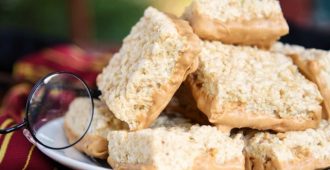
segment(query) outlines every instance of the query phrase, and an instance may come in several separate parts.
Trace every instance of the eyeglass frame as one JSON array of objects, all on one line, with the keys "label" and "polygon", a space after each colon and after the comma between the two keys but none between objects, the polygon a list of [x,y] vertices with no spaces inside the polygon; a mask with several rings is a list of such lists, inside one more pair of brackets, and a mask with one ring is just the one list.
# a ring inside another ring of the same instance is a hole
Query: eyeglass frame
[{"label": "eyeglass frame", "polygon": [[[73,73],[65,71],[60,71],[56,72],[53,72],[48,74],[39,80],[38,81],[34,86],[29,94],[25,107],[25,117],[23,121],[19,123],[8,128],[2,129],[0,129],[0,134],[6,134],[17,130],[23,127],[28,130],[34,140],[39,144],[47,148],[56,150],[60,150],[68,148],[78,143],[85,136],[89,129],[91,125],[93,119],[94,113],[94,103],[91,90],[90,89],[85,81],[79,76]],[[44,144],[39,140],[37,138],[33,132],[33,130],[28,120],[29,115],[28,110],[29,112],[30,105],[29,104],[32,98],[32,97],[38,88],[44,81],[47,78],[51,76],[57,74],[68,74],[76,78],[81,81],[86,89],[91,101],[92,106],[91,113],[91,120],[88,125],[86,130],[78,140],[67,146],[63,147],[55,148],[57,147],[51,147]]]}]

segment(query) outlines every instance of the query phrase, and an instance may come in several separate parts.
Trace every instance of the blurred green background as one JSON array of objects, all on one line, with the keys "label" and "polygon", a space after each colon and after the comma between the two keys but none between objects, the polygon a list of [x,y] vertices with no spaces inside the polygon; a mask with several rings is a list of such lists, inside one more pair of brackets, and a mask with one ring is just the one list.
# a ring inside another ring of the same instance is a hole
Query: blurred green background
[{"label": "blurred green background", "polygon": [[[0,29],[4,28],[9,29],[22,30],[47,37],[55,37],[58,39],[65,39],[71,41],[73,36],[72,32],[78,31],[77,28],[72,31],[72,11],[77,5],[82,4],[88,11],[80,11],[79,7],[75,10],[82,13],[86,13],[90,17],[89,29],[84,30],[89,32],[90,38],[94,41],[102,43],[106,43],[110,42],[115,43],[120,42],[128,33],[130,29],[142,15],[145,8],[150,5],[154,6],[164,11],[180,15],[183,10],[192,0],[0,0]],[[305,25],[309,24],[315,27],[322,27],[328,30],[330,23],[330,0],[282,0],[281,3],[285,14],[288,19],[301,25]]]},{"label": "blurred green background", "polygon": [[[70,39],[70,0],[0,0],[0,26],[8,28],[23,29],[39,33],[45,36],[49,36],[66,39]],[[190,0],[170,0],[166,2],[158,0],[88,0],[86,5],[91,19],[92,28],[91,33],[93,38],[100,42],[120,42],[128,33],[130,29],[142,15],[145,8],[150,5],[155,6],[172,13],[180,13],[187,4],[189,4]]]}]

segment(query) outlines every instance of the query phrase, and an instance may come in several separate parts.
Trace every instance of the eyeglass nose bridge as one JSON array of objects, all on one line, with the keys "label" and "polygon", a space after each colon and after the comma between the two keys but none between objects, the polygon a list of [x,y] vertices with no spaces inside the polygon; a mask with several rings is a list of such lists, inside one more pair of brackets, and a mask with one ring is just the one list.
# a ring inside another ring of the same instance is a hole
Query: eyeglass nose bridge
[{"label": "eyeglass nose bridge", "polygon": [[4,129],[0,129],[0,134],[6,134],[14,131],[26,126],[27,125],[27,121],[25,118],[24,121],[18,124],[8,128]]}]

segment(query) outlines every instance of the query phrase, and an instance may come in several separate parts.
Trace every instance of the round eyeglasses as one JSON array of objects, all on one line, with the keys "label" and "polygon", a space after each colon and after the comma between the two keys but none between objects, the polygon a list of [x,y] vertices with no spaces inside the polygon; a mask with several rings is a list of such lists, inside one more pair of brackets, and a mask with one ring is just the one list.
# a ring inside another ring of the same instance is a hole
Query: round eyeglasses
[{"label": "round eyeglasses", "polygon": [[[54,149],[64,149],[73,146],[81,140],[87,132],[91,124],[93,117],[94,104],[93,102],[92,93],[83,79],[73,73],[65,72],[56,72],[49,74],[38,81],[30,93],[26,105],[26,115],[23,122],[5,129],[0,129],[0,134],[5,134],[14,131],[23,127],[25,128],[23,132],[27,139],[34,144],[40,144],[47,148]],[[67,112],[72,101],[79,97],[90,98],[88,105],[83,107],[89,109],[89,114],[87,119],[80,123],[85,125],[74,140],[69,140],[65,143],[58,142],[58,137],[55,133],[64,134],[63,124],[64,122],[64,117]]]}]

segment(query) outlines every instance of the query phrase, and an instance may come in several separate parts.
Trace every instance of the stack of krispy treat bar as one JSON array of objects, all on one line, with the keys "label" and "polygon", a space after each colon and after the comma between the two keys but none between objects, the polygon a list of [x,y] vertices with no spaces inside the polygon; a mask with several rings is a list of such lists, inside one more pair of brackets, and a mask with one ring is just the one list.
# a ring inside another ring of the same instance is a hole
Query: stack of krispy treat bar
[{"label": "stack of krispy treat bar", "polygon": [[[282,36],[288,33],[288,26],[283,16],[279,2],[275,0],[193,0],[180,18],[159,11],[151,7],[147,8],[142,17],[123,41],[122,46],[109,62],[97,79],[97,85],[102,94],[99,100],[94,100],[94,118],[88,133],[75,147],[90,156],[106,160],[113,169],[155,169],[159,170],[226,169],[307,169],[318,169],[330,166],[330,88],[330,52],[316,49],[306,49],[300,46],[284,44],[276,41]],[[85,127],[78,123],[89,115],[88,98],[78,98],[73,101],[65,117],[64,129],[69,140],[75,140]]]}]

